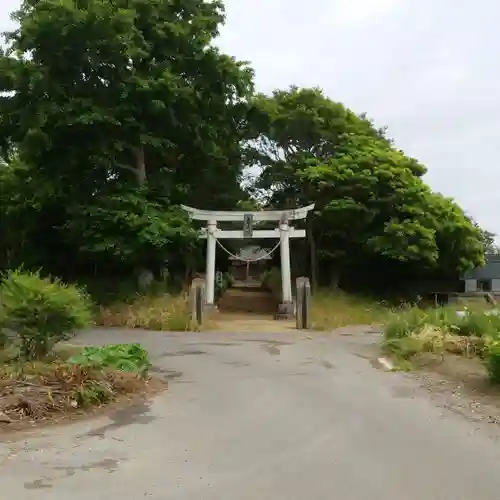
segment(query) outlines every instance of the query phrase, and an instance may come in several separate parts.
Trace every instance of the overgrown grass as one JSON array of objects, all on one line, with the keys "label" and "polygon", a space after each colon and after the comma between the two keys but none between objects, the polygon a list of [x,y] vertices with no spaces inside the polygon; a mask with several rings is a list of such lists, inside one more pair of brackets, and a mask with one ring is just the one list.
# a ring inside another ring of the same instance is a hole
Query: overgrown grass
[{"label": "overgrown grass", "polygon": [[395,312],[391,312],[385,325],[385,339],[394,339],[403,338],[416,333],[423,329],[425,326],[430,325],[453,335],[465,337],[473,336],[487,338],[496,338],[500,330],[500,316],[493,314],[487,314],[483,311],[464,311],[458,314],[455,308],[451,307],[447,307],[424,310],[417,307],[413,307]]},{"label": "overgrown grass", "polygon": [[386,305],[366,297],[358,296],[339,291],[320,290],[312,295],[311,302],[311,316],[312,328],[318,330],[329,330],[345,326],[367,324],[382,324],[387,318],[391,309]]},{"label": "overgrown grass", "polygon": [[191,316],[191,308],[188,294],[174,295],[165,294],[158,296],[138,296],[133,302],[121,302],[99,307],[96,317],[97,326],[112,327],[135,328],[162,331],[189,331],[196,328]]},{"label": "overgrown grass", "polygon": [[391,314],[385,325],[383,348],[394,357],[396,361],[403,361],[407,364],[421,355],[429,353],[443,357],[447,353],[477,357],[485,360],[490,378],[495,381],[500,381],[500,316],[478,310],[457,312],[455,307],[448,307],[425,310],[415,307]]}]

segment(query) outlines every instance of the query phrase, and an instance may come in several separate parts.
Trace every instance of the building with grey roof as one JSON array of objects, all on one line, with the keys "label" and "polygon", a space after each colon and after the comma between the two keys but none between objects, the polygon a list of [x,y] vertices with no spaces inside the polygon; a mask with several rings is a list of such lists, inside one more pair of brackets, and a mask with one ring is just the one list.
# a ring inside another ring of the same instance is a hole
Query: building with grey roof
[{"label": "building with grey roof", "polygon": [[464,273],[461,278],[465,284],[465,292],[487,292],[500,293],[500,255],[494,254],[490,254],[485,256],[486,263],[485,267],[475,268]]}]

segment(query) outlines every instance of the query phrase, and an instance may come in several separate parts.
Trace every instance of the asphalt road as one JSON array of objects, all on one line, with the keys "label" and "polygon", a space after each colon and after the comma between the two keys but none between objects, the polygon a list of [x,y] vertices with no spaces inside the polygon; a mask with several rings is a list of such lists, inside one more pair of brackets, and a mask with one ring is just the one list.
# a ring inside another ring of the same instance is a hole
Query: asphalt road
[{"label": "asphalt road", "polygon": [[173,500],[495,500],[500,497],[500,450],[498,426],[480,418],[474,420],[437,400],[413,376],[385,372],[374,360],[375,334],[356,334],[308,337],[302,333],[270,334],[173,334],[103,331],[86,333],[79,341],[98,343],[125,341],[141,338],[152,353],[157,374],[171,380],[170,388],[151,402],[107,416],[63,426],[52,427],[10,442],[0,443],[0,497],[19,500],[113,500],[138,500],[142,498]]}]

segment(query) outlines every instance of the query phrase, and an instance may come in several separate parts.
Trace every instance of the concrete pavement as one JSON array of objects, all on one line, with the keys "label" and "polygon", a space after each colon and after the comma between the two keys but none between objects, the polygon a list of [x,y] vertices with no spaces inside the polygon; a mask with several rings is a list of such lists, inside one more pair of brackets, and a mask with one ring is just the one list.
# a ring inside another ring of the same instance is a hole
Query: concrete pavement
[{"label": "concrete pavement", "polygon": [[151,352],[157,375],[169,378],[171,387],[148,404],[122,410],[111,416],[46,429],[15,441],[0,443],[0,481],[2,498],[49,500],[138,500],[142,498],[177,500],[498,500],[500,493],[500,451],[498,426],[480,418],[473,420],[439,403],[413,376],[385,372],[374,362],[376,335],[345,331],[346,335],[333,336],[295,332],[255,334],[205,333],[164,334],[153,332],[96,331],[78,337],[82,343],[102,343],[140,340]]}]

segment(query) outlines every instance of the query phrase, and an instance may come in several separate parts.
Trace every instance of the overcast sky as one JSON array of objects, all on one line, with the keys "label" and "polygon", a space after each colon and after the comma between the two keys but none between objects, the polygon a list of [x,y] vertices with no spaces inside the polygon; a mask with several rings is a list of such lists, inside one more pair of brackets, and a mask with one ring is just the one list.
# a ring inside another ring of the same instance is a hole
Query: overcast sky
[{"label": "overcast sky", "polygon": [[[500,235],[500,0],[299,0],[226,0],[227,20],[219,44],[225,52],[250,62],[255,70],[258,90],[267,92],[294,84],[301,86],[320,86],[330,98],[342,102],[356,112],[366,112],[378,126],[386,125],[397,146],[424,163],[430,169],[426,179],[434,189],[454,198],[485,228]],[[0,27],[2,31],[11,26],[7,13],[19,5],[19,0],[2,0]]]}]

